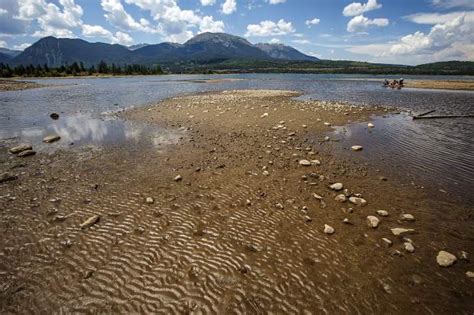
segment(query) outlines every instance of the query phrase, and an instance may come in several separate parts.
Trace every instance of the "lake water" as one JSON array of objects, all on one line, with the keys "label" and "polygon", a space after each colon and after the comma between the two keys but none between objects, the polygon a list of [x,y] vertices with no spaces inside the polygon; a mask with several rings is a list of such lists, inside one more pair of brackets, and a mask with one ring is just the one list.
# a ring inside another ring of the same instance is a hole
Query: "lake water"
[{"label": "lake water", "polygon": [[[151,104],[163,99],[181,94],[217,90],[240,89],[281,89],[302,91],[304,98],[345,101],[362,105],[383,105],[400,107],[408,111],[397,115],[374,118],[375,129],[369,131],[365,123],[335,128],[334,137],[340,139],[340,147],[347,150],[353,144],[364,145],[364,151],[357,157],[384,168],[388,167],[394,172],[422,183],[429,183],[440,191],[450,193],[466,204],[474,200],[470,192],[474,191],[474,119],[413,120],[409,114],[435,109],[438,114],[474,114],[474,93],[465,91],[443,91],[408,89],[396,90],[381,88],[382,76],[286,74],[243,74],[213,76],[183,75],[82,79],[43,79],[36,82],[51,85],[45,88],[0,93],[0,139],[17,138],[18,142],[31,142],[41,151],[61,147],[80,147],[84,145],[96,145],[117,144],[125,141],[142,142],[157,146],[177,141],[179,134],[155,127],[116,119],[110,113],[126,108]],[[52,146],[43,145],[40,140],[49,133],[58,133],[64,140]],[[214,83],[202,83],[197,80],[234,78],[243,80]],[[447,79],[447,77],[406,76],[404,80],[417,79]],[[60,119],[54,121],[48,116],[53,112],[60,113]],[[449,79],[472,79],[463,77],[449,77]]]}]

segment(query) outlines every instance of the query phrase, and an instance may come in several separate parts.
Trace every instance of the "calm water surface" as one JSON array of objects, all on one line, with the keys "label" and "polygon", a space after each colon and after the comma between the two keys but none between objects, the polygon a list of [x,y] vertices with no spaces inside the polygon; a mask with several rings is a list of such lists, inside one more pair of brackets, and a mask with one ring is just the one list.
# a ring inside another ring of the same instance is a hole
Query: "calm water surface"
[{"label": "calm water surface", "polygon": [[[388,167],[393,171],[421,183],[430,183],[438,191],[452,193],[466,203],[474,201],[471,193],[474,189],[474,119],[412,120],[410,113],[420,113],[434,108],[438,114],[474,114],[474,93],[463,91],[441,91],[412,89],[394,90],[382,88],[380,83],[385,77],[336,75],[267,74],[250,74],[246,75],[202,76],[185,75],[83,79],[54,79],[40,80],[36,82],[52,85],[44,88],[0,93],[0,139],[18,138],[14,140],[32,143],[40,150],[69,146],[118,144],[123,141],[144,142],[157,146],[176,141],[180,134],[146,125],[126,122],[113,118],[110,113],[126,108],[150,104],[166,98],[186,93],[232,89],[285,89],[303,91],[303,98],[346,101],[364,106],[373,104],[401,107],[409,112],[387,117],[377,117],[372,120],[377,127],[369,131],[365,123],[336,128],[335,135],[340,141],[341,148],[349,152],[350,145],[359,144],[364,146],[364,151],[357,157],[382,167]],[[65,140],[45,147],[40,140],[49,133],[58,133]],[[198,80],[211,78],[238,78],[244,80],[211,84],[194,82]],[[446,77],[408,76],[404,79],[446,79]],[[55,122],[49,118],[50,112],[58,112],[62,116]],[[450,79],[471,79],[463,77],[450,77]]]}]

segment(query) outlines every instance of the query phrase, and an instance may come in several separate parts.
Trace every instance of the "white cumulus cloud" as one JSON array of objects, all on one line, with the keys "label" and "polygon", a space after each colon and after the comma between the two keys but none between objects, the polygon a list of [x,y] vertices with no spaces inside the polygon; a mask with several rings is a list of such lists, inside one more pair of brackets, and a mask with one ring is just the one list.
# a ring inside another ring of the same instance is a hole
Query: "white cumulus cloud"
[{"label": "white cumulus cloud", "polygon": [[222,5],[222,13],[227,15],[231,14],[237,10],[237,5],[236,0],[225,0],[225,1]]},{"label": "white cumulus cloud", "polygon": [[318,18],[313,18],[315,19],[307,20],[306,19],[305,24],[309,27],[311,27],[313,25],[318,25],[320,23],[320,19]]},{"label": "white cumulus cloud", "polygon": [[346,16],[355,16],[360,15],[366,12],[378,9],[382,7],[382,5],[378,3],[377,4],[377,0],[368,0],[368,2],[364,4],[362,3],[354,2],[346,6],[343,10],[343,15]]},{"label": "white cumulus cloud", "polygon": [[287,1],[285,0],[265,0],[270,4],[279,4],[284,3]]},{"label": "white cumulus cloud", "polygon": [[384,60],[392,60],[402,63],[425,63],[446,60],[474,60],[474,23],[466,19],[466,15],[460,15],[443,23],[435,24],[428,33],[418,31],[404,36],[398,40],[393,42],[377,44],[353,46],[346,50],[355,53],[369,55]]},{"label": "white cumulus cloud", "polygon": [[280,19],[277,23],[269,20],[263,21],[258,24],[251,24],[247,26],[247,31],[245,35],[246,37],[255,36],[272,36],[285,35],[296,32],[291,22],[287,22],[283,19]]},{"label": "white cumulus cloud", "polygon": [[389,24],[389,20],[385,18],[380,18],[370,19],[362,15],[361,15],[353,17],[348,23],[347,26],[347,31],[352,32],[361,32],[366,30],[370,27],[373,26],[384,27],[388,25]]},{"label": "white cumulus cloud", "polygon": [[217,0],[200,0],[202,6],[207,6],[214,5],[216,1]]}]

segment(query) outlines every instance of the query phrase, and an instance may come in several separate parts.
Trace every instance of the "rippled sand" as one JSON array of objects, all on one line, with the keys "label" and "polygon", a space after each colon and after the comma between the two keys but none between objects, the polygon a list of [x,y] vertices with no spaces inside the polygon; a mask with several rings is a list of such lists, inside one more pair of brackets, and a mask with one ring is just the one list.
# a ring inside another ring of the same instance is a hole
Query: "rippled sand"
[{"label": "rippled sand", "polygon": [[[461,260],[449,268],[438,267],[435,258],[439,249],[456,253],[473,249],[472,209],[450,209],[452,205],[426,200],[422,189],[392,178],[381,180],[384,172],[337,155],[331,143],[324,141],[325,132],[331,130],[324,122],[339,125],[385,111],[382,107],[369,110],[342,104],[290,100],[297,93],[268,91],[227,92],[173,98],[154,106],[132,110],[124,114],[127,119],[144,121],[184,132],[182,140],[159,151],[148,147],[123,144],[111,147],[43,154],[21,160],[6,153],[6,144],[1,149],[2,170],[20,174],[18,180],[1,184],[0,221],[3,236],[0,242],[0,309],[2,313],[14,312],[187,313],[239,314],[290,313],[468,313],[473,311],[473,282],[464,273],[473,269],[473,263]],[[352,192],[361,194],[369,203],[364,207],[335,202],[336,193],[327,186],[339,181]],[[408,235],[415,245],[415,253],[404,252],[403,237],[390,235],[393,227],[415,228],[415,233]],[[389,212],[376,230],[367,226],[366,217],[383,208]],[[100,215],[100,221],[88,229],[81,229],[80,224],[93,215]],[[321,166],[300,166],[298,161],[304,159],[321,161]],[[399,221],[401,213],[411,213],[417,219],[413,222]],[[333,235],[323,234],[324,223],[336,228]],[[393,247],[385,246],[382,237],[392,239]],[[322,196],[324,203],[314,197],[314,193]],[[154,203],[146,203],[146,197],[153,197]],[[343,224],[343,218],[348,218],[351,224]],[[183,180],[173,180],[180,174]]]}]

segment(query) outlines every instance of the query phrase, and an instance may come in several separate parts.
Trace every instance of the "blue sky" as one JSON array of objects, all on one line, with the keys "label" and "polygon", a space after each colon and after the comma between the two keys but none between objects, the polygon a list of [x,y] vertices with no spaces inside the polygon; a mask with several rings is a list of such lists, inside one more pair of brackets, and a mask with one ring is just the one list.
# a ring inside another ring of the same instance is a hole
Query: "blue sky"
[{"label": "blue sky", "polygon": [[143,43],[157,43],[165,41],[183,42],[195,35],[204,31],[225,32],[245,37],[252,43],[265,42],[288,44],[306,53],[325,59],[344,59],[391,63],[414,64],[446,60],[474,60],[474,0],[363,0],[359,1],[317,0],[0,0],[0,47],[23,49],[44,36],[68,37],[128,45]]}]

